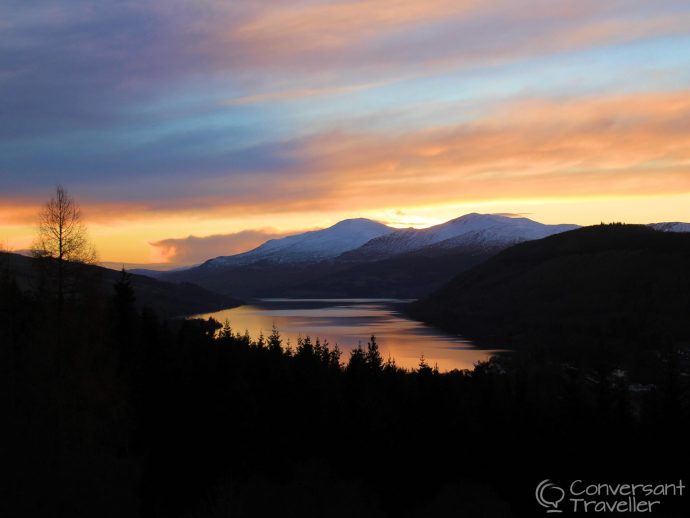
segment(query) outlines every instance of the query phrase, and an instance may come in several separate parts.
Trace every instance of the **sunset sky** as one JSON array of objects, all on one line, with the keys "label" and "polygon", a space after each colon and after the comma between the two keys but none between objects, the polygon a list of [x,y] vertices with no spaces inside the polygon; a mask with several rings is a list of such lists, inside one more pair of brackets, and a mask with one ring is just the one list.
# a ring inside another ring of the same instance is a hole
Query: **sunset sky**
[{"label": "sunset sky", "polygon": [[368,217],[396,226],[427,226],[470,212],[518,213],[546,223],[690,221],[690,1],[498,0],[227,1],[199,0],[50,1],[0,0],[0,245],[17,250],[30,246],[38,209],[60,182],[80,203],[101,258],[106,261],[192,263],[207,257],[241,251],[288,232],[327,226],[347,217]]}]

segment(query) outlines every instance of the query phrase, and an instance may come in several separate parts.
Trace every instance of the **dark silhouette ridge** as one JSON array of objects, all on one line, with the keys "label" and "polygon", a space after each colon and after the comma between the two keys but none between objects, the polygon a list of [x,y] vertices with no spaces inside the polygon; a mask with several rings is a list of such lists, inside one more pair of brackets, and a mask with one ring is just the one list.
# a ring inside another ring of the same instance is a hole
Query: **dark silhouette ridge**
[{"label": "dark silhouette ridge", "polygon": [[659,232],[643,226],[613,224],[589,227],[513,246],[480,265],[461,274],[434,293],[412,305],[409,312],[416,317],[473,339],[512,348],[547,347],[554,354],[599,350],[602,344],[620,349],[620,353],[659,348],[661,344],[688,343],[690,335],[690,234]]},{"label": "dark silhouette ridge", "polygon": [[[137,294],[137,308],[152,307],[161,315],[170,317],[215,311],[240,305],[242,302],[235,298],[205,289],[190,283],[177,283],[161,281],[145,276],[131,274],[130,281]],[[22,290],[45,292],[51,292],[50,286],[54,286],[55,281],[52,274],[55,268],[47,267],[52,260],[48,258],[32,258],[10,253],[0,252],[0,262],[5,264]],[[94,265],[65,262],[63,268],[69,270],[69,284],[65,289],[67,297],[81,286],[109,292],[111,286],[120,276],[120,272]]]}]

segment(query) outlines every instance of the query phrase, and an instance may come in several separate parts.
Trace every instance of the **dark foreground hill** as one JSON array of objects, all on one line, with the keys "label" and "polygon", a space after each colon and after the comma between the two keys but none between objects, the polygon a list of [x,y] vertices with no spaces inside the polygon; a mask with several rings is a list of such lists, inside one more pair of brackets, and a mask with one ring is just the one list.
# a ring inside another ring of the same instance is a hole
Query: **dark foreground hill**
[{"label": "dark foreground hill", "polygon": [[[655,381],[642,391],[627,377],[588,368],[572,367],[545,355],[535,358],[520,352],[477,365],[471,370],[440,373],[422,360],[412,372],[383,359],[374,338],[344,359],[337,348],[305,337],[291,344],[283,342],[277,330],[254,340],[212,320],[160,319],[153,310],[139,310],[132,303],[143,295],[123,275],[106,292],[83,280],[61,303],[52,285],[39,283],[35,289],[19,289],[17,277],[0,268],[0,415],[3,423],[0,444],[0,517],[165,518],[345,517],[378,518],[475,517],[496,518],[544,516],[544,510],[534,498],[536,486],[547,477],[565,487],[578,476],[585,484],[603,481],[671,484],[688,478],[687,438],[690,431],[690,412],[687,364],[671,371],[674,354],[651,364]],[[654,496],[663,517],[690,517],[688,498]]]},{"label": "dark foreground hill", "polygon": [[[232,297],[214,292],[191,283],[183,283],[165,282],[141,275],[130,275],[130,281],[137,294],[136,304],[138,308],[152,307],[160,314],[166,316],[177,316],[214,311],[240,305],[240,301]],[[37,290],[41,284],[51,284],[51,267],[43,262],[33,258],[11,253],[0,253],[0,267],[9,271],[23,290]],[[80,265],[70,264],[69,284],[80,284],[80,289],[99,290],[105,293],[110,293],[112,286],[121,276],[121,272],[93,265]]]},{"label": "dark foreground hill", "polygon": [[418,318],[475,339],[512,348],[538,346],[560,349],[617,348],[622,349],[657,348],[690,340],[690,233],[664,233],[641,226],[615,224],[589,227],[514,246],[476,267],[461,274],[433,294],[415,303],[410,312]]}]

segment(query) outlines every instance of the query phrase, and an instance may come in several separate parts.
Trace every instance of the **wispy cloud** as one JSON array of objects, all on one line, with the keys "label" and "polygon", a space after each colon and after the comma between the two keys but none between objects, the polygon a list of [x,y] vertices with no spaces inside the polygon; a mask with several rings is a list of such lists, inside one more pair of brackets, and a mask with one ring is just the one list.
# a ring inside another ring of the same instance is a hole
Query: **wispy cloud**
[{"label": "wispy cloud", "polygon": [[329,95],[340,95],[355,92],[368,90],[381,85],[382,83],[374,83],[350,85],[336,87],[336,86],[316,88],[307,88],[261,93],[233,98],[225,100],[222,104],[227,106],[256,104],[261,103],[271,103],[324,96]]}]

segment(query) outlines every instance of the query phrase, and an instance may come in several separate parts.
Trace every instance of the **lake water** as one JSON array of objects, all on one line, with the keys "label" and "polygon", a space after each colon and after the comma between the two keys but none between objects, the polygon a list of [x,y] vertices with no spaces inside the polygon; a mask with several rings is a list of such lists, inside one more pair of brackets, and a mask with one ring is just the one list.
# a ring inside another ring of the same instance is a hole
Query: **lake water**
[{"label": "lake water", "polygon": [[408,318],[398,310],[400,304],[409,301],[386,299],[263,299],[253,304],[196,316],[200,318],[212,317],[223,323],[227,318],[235,332],[248,330],[254,340],[261,332],[268,336],[274,323],[280,332],[285,345],[288,338],[293,346],[299,337],[309,336],[314,340],[318,337],[327,340],[331,346],[337,344],[343,352],[342,360],[347,361],[350,351],[360,343],[364,348],[371,334],[375,335],[384,359],[390,356],[395,359],[397,365],[406,368],[417,368],[422,354],[430,366],[437,364],[441,371],[472,368],[475,362],[485,360],[496,351],[477,348],[467,341]]}]

